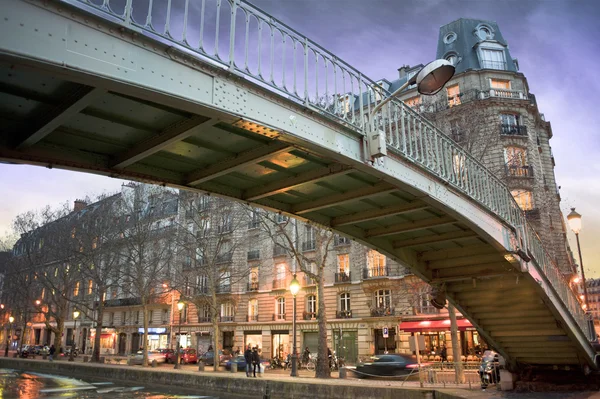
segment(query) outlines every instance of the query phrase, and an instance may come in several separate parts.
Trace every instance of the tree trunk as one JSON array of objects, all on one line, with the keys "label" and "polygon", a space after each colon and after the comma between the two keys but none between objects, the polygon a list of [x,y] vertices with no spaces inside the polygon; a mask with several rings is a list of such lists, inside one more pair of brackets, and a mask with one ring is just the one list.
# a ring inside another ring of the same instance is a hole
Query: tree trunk
[{"label": "tree trunk", "polygon": [[215,294],[216,287],[213,287],[212,300],[212,307],[214,311],[212,315],[213,335],[213,342],[214,364],[214,370],[217,371],[220,364],[219,349],[219,322],[218,324],[219,319],[217,303],[216,292]]},{"label": "tree trunk", "polygon": [[324,289],[324,282],[323,269],[319,270],[317,290],[318,298],[318,324],[319,330],[318,353],[318,361],[316,367],[316,378],[331,378],[331,372],[329,364],[327,341],[327,321],[325,312]]},{"label": "tree trunk", "polygon": [[148,312],[147,306],[147,302],[146,298],[142,298],[143,325],[144,334],[143,335],[143,345],[142,343],[143,357],[142,366],[147,368],[148,364],[148,350],[147,345],[148,341],[147,336],[148,338],[148,320],[147,316]]},{"label": "tree trunk", "polygon": [[[103,314],[104,310],[103,301],[99,299],[98,304],[98,308],[96,318],[96,324],[94,341],[92,358],[92,362],[100,362],[101,337],[101,333],[103,326]],[[99,293],[99,297],[102,299],[105,291]]]},{"label": "tree trunk", "polygon": [[448,311],[451,323],[451,337],[452,345],[453,361],[455,365],[455,373],[456,383],[464,383],[465,379],[461,359],[461,345],[458,339],[458,329],[455,309],[453,305],[449,303],[448,306]]}]

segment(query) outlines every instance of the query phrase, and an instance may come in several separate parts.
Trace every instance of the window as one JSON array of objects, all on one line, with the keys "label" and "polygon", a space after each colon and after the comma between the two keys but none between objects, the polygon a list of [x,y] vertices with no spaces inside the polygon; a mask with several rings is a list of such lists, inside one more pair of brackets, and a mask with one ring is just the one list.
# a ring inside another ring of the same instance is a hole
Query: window
[{"label": "window", "polygon": [[88,282],[88,287],[87,291],[88,295],[92,294],[93,290],[93,281],[90,279]]},{"label": "window", "polygon": [[533,199],[532,192],[527,190],[512,190],[511,193],[519,206],[523,211],[528,211],[533,209]]},{"label": "window", "polygon": [[77,297],[79,295],[80,283],[81,282],[75,282],[75,284],[73,292],[73,296]]},{"label": "window", "polygon": [[450,128],[450,136],[454,141],[459,142],[462,140],[462,132],[461,125],[459,120],[452,120],[449,122]]},{"label": "window", "polygon": [[280,224],[283,223],[287,222],[289,218],[286,216],[281,214],[277,214],[276,219],[276,223]]},{"label": "window", "polygon": [[511,84],[510,80],[492,79],[490,79],[490,87],[493,89],[511,90]]},{"label": "window", "polygon": [[350,293],[344,293],[340,294],[340,311],[344,311],[343,312],[352,310],[351,309],[350,304]]},{"label": "window", "polygon": [[96,249],[98,245],[98,237],[94,237],[96,238],[93,238],[92,243],[92,249]]},{"label": "window", "polygon": [[505,163],[510,167],[523,167],[527,165],[527,160],[526,162],[527,154],[526,149],[519,147],[504,147],[504,153]]},{"label": "window", "polygon": [[349,262],[349,254],[339,254],[337,257],[338,269],[339,274],[344,274],[348,275],[350,271]]},{"label": "window", "polygon": [[211,317],[211,314],[209,305],[204,305],[201,310],[200,317],[200,322],[209,322]]},{"label": "window", "polygon": [[387,276],[386,262],[386,256],[374,250],[370,250],[367,254],[368,277],[372,277]]},{"label": "window", "polygon": [[377,290],[375,293],[375,303],[377,308],[383,308],[383,309],[392,307],[391,306],[391,297],[390,290]]},{"label": "window", "polygon": [[500,117],[502,125],[507,127],[516,126],[519,124],[519,115],[513,114],[501,114]]},{"label": "window", "polygon": [[148,324],[152,324],[153,322],[154,315],[154,311],[153,310],[149,310],[148,313]]},{"label": "window", "polygon": [[285,298],[281,297],[277,298],[276,305],[276,318],[279,320],[285,320]]},{"label": "window", "polygon": [[313,316],[315,316],[317,311],[317,305],[316,296],[314,295],[309,295],[307,298],[307,312],[311,314]]},{"label": "window", "polygon": [[207,275],[202,274],[204,275],[200,275],[196,276],[196,294],[208,293],[208,279]]},{"label": "window", "polygon": [[316,245],[315,236],[315,231],[313,227],[309,225],[308,225],[306,226],[305,227],[305,236],[304,241],[302,247],[303,251],[308,251],[315,250]]},{"label": "window", "polygon": [[418,110],[419,106],[423,103],[422,102],[421,96],[417,95],[418,96],[414,96],[405,100],[404,101],[405,104],[414,109]]},{"label": "window", "polygon": [[126,324],[126,312],[123,311],[121,315],[121,324],[124,325]]},{"label": "window", "polygon": [[258,300],[256,299],[250,299],[248,303],[248,321],[257,321],[258,315]]},{"label": "window", "polygon": [[251,269],[249,277],[249,290],[258,290],[259,281],[259,277],[258,273],[259,273],[259,267],[255,267]]},{"label": "window", "polygon": [[109,315],[109,325],[114,325],[114,317],[115,313],[114,312],[110,312]]},{"label": "window", "polygon": [[287,270],[287,266],[285,263],[281,263],[277,265],[276,266],[276,280],[285,280],[286,278]]},{"label": "window", "polygon": [[481,24],[477,26],[476,30],[477,36],[478,36],[480,40],[489,40],[494,38],[494,31],[490,26],[483,24]]},{"label": "window", "polygon": [[220,277],[219,288],[220,292],[228,292],[230,291],[231,281],[231,275],[230,271],[222,271]]},{"label": "window", "polygon": [[447,92],[448,102],[448,106],[451,107],[462,104],[461,103],[460,98],[460,89],[458,84],[452,86],[450,86],[446,88]]},{"label": "window", "polygon": [[484,48],[480,48],[479,53],[480,54],[481,66],[482,68],[487,69],[506,70],[506,63],[504,57],[504,51],[499,49]]},{"label": "window", "polygon": [[228,302],[221,304],[221,321],[233,321],[234,317],[234,307],[232,303],[231,302]]},{"label": "window", "polygon": [[445,44],[449,44],[453,43],[456,39],[457,37],[456,33],[452,32],[449,32],[443,39]]}]

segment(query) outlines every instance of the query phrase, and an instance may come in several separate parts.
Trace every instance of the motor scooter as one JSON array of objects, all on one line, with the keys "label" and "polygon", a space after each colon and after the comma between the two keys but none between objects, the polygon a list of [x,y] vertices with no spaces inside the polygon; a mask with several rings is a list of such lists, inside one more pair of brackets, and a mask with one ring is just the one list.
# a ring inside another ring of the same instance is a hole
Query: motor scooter
[{"label": "motor scooter", "polygon": [[493,384],[498,384],[500,381],[500,368],[503,363],[503,358],[495,351],[488,350],[484,352],[482,357],[482,361],[480,365],[478,373],[480,377],[481,385],[481,389],[486,389],[488,385]]}]

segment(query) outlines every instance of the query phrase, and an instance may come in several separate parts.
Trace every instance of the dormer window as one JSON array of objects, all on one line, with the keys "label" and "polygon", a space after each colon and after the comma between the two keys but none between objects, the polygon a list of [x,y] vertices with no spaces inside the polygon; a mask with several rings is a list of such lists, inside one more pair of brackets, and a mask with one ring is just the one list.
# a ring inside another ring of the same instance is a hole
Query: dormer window
[{"label": "dormer window", "polygon": [[492,28],[486,25],[479,25],[477,29],[477,34],[480,40],[488,40],[493,39],[494,35],[493,30]]},{"label": "dormer window", "polygon": [[450,44],[454,42],[457,38],[457,37],[456,33],[452,32],[449,32],[443,39],[445,44]]}]

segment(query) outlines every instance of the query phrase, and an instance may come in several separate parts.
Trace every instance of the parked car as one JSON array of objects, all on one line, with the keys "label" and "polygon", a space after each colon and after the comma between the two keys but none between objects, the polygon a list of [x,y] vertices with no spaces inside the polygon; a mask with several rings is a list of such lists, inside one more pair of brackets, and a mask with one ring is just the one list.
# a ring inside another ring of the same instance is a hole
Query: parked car
[{"label": "parked car", "polygon": [[172,349],[168,349],[164,348],[166,349],[157,349],[156,351],[163,354],[165,358],[165,362],[169,363],[168,362],[169,360],[168,358],[169,354],[174,352],[174,350]]},{"label": "parked car", "polygon": [[[237,370],[240,371],[245,371],[246,367],[246,363],[245,359],[243,355],[238,355],[226,361],[225,366],[226,370],[230,370],[231,368],[231,364],[236,362],[237,366]],[[270,364],[268,360],[261,360],[261,364],[265,367],[265,369],[269,367],[269,363]]]},{"label": "parked car", "polygon": [[[166,361],[165,356],[164,354],[159,352],[153,351],[149,351],[148,354],[148,361],[149,365],[154,359],[158,363],[163,363]],[[137,364],[141,365],[143,362],[143,351],[139,351],[134,354],[129,356],[129,360],[132,364],[137,365]]]},{"label": "parked car", "polygon": [[[180,363],[183,364],[197,363],[198,361],[196,350],[189,348],[180,349]],[[167,354],[166,359],[167,363],[175,363],[176,361],[177,355],[176,351],[171,350],[171,352]]]},{"label": "parked car", "polygon": [[49,347],[48,346],[40,345],[35,345],[33,350],[35,354],[40,355],[48,355],[49,351]]},{"label": "parked car", "polygon": [[366,378],[370,376],[390,376],[407,375],[418,370],[418,364],[416,356],[404,354],[387,354],[383,355],[379,355],[372,358],[373,362],[359,363],[356,367],[356,373],[359,378]]},{"label": "parked car", "polygon": [[[214,351],[208,351],[201,356],[200,361],[204,362],[207,365],[214,365]],[[232,357],[230,354],[226,354],[221,350],[219,350],[219,364],[223,364]]]}]

